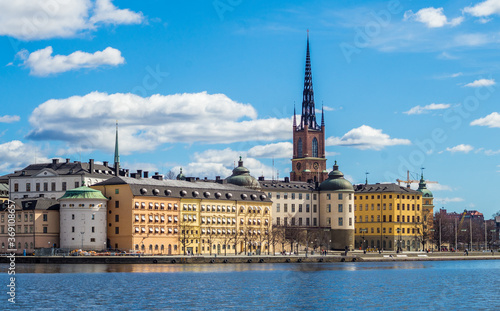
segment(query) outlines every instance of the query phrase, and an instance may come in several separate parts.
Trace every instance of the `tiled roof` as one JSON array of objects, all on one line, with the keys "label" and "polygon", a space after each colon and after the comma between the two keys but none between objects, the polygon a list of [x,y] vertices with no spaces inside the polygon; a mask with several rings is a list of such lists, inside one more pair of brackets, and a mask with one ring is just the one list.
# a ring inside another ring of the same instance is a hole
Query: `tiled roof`
[{"label": "tiled roof", "polygon": [[[46,198],[31,198],[29,199],[19,199],[13,200],[16,205],[16,209],[29,210],[59,210],[60,205],[58,201],[54,199]],[[8,207],[5,203],[0,209],[3,211]]]},{"label": "tiled roof", "polygon": [[113,168],[109,167],[99,164],[94,164],[94,171],[90,173],[90,164],[88,163],[76,161],[72,162],[66,161],[68,162],[56,162],[46,163],[32,164],[19,171],[3,176],[4,177],[8,177],[31,176],[35,175],[41,171],[45,169],[53,172],[59,175],[83,175],[91,177],[108,177],[113,176]]},{"label": "tiled roof", "polygon": [[264,191],[313,191],[317,189],[314,183],[301,182],[295,181],[288,181],[290,182],[280,181],[265,180],[263,181],[259,181],[261,185],[261,190]]},{"label": "tiled roof", "polygon": [[421,195],[421,193],[415,190],[395,184],[391,183],[379,183],[375,184],[363,184],[355,185],[354,188],[356,194],[361,193],[373,193],[388,192],[408,194]]}]

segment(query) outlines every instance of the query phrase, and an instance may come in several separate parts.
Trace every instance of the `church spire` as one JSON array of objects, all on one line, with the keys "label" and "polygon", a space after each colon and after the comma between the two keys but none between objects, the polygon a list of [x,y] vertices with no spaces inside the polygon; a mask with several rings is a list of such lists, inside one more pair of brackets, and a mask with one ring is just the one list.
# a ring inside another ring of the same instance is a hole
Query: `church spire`
[{"label": "church spire", "polygon": [[120,161],[119,154],[118,133],[118,121],[116,121],[115,147],[114,159],[114,163],[116,176],[119,176],[119,165]]},{"label": "church spire", "polygon": [[294,103],[294,109],[293,122],[293,126],[295,129],[296,125],[296,112],[295,105]]},{"label": "church spire", "polygon": [[316,122],[315,106],[314,101],[314,96],[312,80],[312,75],[310,54],[309,43],[309,29],[307,32],[307,40],[306,63],[305,69],[304,88],[303,93],[302,112],[300,128],[303,128],[307,125],[311,129],[319,129],[319,128]]},{"label": "church spire", "polygon": [[321,126],[323,127],[325,126],[324,117],[324,106],[322,103],[322,113]]}]

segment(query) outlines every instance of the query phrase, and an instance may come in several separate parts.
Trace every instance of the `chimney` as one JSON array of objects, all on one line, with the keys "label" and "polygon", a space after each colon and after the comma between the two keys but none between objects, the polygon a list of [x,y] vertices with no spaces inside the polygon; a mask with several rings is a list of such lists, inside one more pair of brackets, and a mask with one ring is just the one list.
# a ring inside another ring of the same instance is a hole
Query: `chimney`
[{"label": "chimney", "polygon": [[136,178],[137,174],[135,173],[131,173],[130,176],[132,178]]},{"label": "chimney", "polygon": [[206,177],[204,177],[204,180],[207,181],[209,179]]},{"label": "chimney", "polygon": [[284,177],[284,181],[285,183],[289,183],[290,182],[289,177]]},{"label": "chimney", "polygon": [[70,163],[70,159],[68,158],[66,158],[66,163]]},{"label": "chimney", "polygon": [[59,163],[59,159],[52,159],[52,164],[58,164]]},{"label": "chimney", "polygon": [[136,178],[140,178],[138,179],[142,178],[142,170],[137,170],[136,177]]},{"label": "chimney", "polygon": [[142,177],[147,178],[148,178],[149,174],[149,172],[148,171],[144,171],[144,176]]},{"label": "chimney", "polygon": [[196,177],[196,181],[199,181],[201,179],[198,177]]},{"label": "chimney", "polygon": [[264,181],[265,179],[265,177],[264,176],[260,176],[258,179],[258,181]]},{"label": "chimney", "polygon": [[221,177],[220,176],[216,176],[216,180],[217,182],[221,180]]},{"label": "chimney", "polygon": [[106,167],[108,167],[109,163],[108,161],[103,161],[103,165]]},{"label": "chimney", "polygon": [[89,159],[89,171],[90,173],[94,173],[95,170],[94,159]]}]

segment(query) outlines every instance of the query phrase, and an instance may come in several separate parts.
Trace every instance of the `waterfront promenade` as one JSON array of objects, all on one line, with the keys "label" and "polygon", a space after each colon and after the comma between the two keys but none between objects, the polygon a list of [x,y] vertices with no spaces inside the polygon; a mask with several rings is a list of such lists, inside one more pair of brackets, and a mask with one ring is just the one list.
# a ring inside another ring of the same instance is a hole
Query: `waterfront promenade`
[{"label": "waterfront promenade", "polygon": [[[252,264],[265,263],[311,263],[346,262],[373,262],[396,261],[435,261],[458,260],[496,260],[500,259],[500,252],[471,252],[467,255],[457,252],[436,252],[432,253],[418,252],[413,252],[397,253],[393,252],[373,253],[365,253],[358,251],[353,251],[344,256],[343,252],[333,252],[326,255],[307,255],[303,254],[295,255],[240,255],[182,256],[178,255],[174,256],[123,255],[107,256],[20,256],[16,257],[16,263],[64,264],[101,264],[105,263],[114,264],[212,264],[239,263]],[[10,258],[2,256],[0,259],[0,263],[8,263]]]}]

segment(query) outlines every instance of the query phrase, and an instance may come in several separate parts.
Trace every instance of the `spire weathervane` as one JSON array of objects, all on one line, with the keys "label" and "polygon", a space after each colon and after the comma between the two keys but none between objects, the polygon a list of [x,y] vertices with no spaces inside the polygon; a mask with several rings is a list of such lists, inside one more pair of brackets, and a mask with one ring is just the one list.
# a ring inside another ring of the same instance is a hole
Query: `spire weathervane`
[{"label": "spire weathervane", "polygon": [[314,96],[312,79],[311,60],[310,56],[309,39],[309,30],[307,33],[306,66],[305,67],[304,88],[303,92],[302,113],[301,118],[300,129],[302,129],[306,126],[310,129],[320,130],[320,129],[316,122],[315,106],[314,101]]}]

